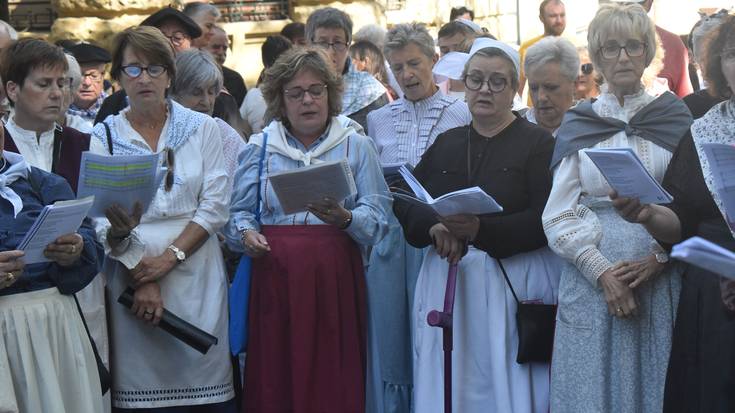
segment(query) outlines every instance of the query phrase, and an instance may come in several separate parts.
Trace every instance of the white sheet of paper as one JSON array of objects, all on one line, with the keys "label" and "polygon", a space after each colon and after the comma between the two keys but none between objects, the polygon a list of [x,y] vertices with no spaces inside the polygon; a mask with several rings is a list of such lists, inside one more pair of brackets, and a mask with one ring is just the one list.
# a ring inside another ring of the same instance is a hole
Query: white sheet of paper
[{"label": "white sheet of paper", "polygon": [[117,204],[128,211],[132,211],[135,202],[140,202],[145,212],[153,199],[164,175],[159,165],[159,154],[128,156],[111,156],[99,155],[88,152],[83,152],[82,156],[78,189],[78,198],[95,195],[95,202],[89,213],[90,217],[104,217],[104,210],[113,204]]},{"label": "white sheet of paper", "polygon": [[700,237],[694,237],[674,246],[672,250],[671,256],[680,260],[707,270],[727,278],[735,280],[735,253],[732,252]]},{"label": "white sheet of paper", "polygon": [[44,255],[44,251],[47,246],[61,236],[76,232],[92,206],[94,202],[94,196],[75,200],[61,201],[45,206],[34,223],[19,244],[18,249],[25,252],[23,259],[26,264],[44,263],[49,261]]},{"label": "white sheet of paper", "polygon": [[415,203],[420,203],[431,208],[440,216],[449,216],[459,214],[466,214],[479,215],[492,213],[503,212],[503,208],[493,198],[477,186],[448,193],[434,199],[406,167],[402,167],[398,170],[414,193],[416,197],[405,194],[395,193],[393,195],[399,198]]},{"label": "white sheet of paper", "polygon": [[307,204],[321,201],[326,197],[334,198],[338,203],[358,192],[347,158],[339,161],[326,162],[312,165],[306,167],[269,175],[268,178],[285,213],[290,214],[306,211]]},{"label": "white sheet of paper", "polygon": [[583,151],[593,162],[604,176],[610,186],[622,197],[637,198],[644,204],[663,204],[673,202],[673,197],[650,175],[634,151],[630,148],[612,148],[610,149],[588,149]]},{"label": "white sheet of paper", "polygon": [[723,144],[705,143],[702,147],[709,163],[710,169],[714,179],[716,190],[725,207],[726,215],[726,219],[730,227],[735,229],[735,146]]}]

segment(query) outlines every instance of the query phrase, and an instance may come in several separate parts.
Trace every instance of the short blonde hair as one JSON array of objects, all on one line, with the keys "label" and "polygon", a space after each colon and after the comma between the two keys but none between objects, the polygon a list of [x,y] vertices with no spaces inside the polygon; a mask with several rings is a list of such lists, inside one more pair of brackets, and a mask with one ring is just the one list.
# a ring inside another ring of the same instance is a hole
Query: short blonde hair
[{"label": "short blonde hair", "polygon": [[640,37],[646,48],[645,52],[646,66],[650,65],[654,58],[657,50],[655,26],[643,8],[637,4],[608,3],[601,5],[595,16],[589,25],[587,38],[589,55],[595,67],[601,67],[602,59],[600,52],[601,48],[611,34],[616,32],[625,33]]},{"label": "short blonde hair", "polygon": [[288,124],[288,120],[285,116],[284,86],[303,70],[310,70],[326,84],[327,90],[329,117],[337,116],[342,112],[342,105],[343,80],[331,67],[330,59],[323,50],[309,47],[303,48],[293,48],[283,53],[270,68],[265,71],[264,79],[260,88],[267,106],[264,119],[266,124],[273,120],[278,120]]}]

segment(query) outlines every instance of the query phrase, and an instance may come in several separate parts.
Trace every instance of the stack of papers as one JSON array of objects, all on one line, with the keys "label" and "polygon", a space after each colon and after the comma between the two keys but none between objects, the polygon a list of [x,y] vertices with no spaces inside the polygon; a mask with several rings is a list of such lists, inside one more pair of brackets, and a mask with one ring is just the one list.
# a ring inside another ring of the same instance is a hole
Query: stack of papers
[{"label": "stack of papers", "polygon": [[392,195],[413,203],[417,202],[430,207],[440,216],[448,216],[460,214],[467,214],[478,215],[502,212],[503,208],[489,195],[477,186],[448,193],[434,199],[419,182],[405,166],[399,168],[399,172],[416,196],[398,193]]},{"label": "stack of papers", "polygon": [[146,211],[154,197],[163,177],[159,165],[159,154],[132,156],[107,156],[84,152],[82,156],[78,189],[78,197],[95,196],[95,202],[89,213],[91,217],[105,217],[104,211],[113,204],[117,204],[129,212],[132,212],[135,202],[141,202],[144,211]]},{"label": "stack of papers", "polygon": [[44,255],[44,250],[60,236],[76,233],[94,202],[94,197],[87,197],[82,199],[56,202],[52,205],[48,205],[43,208],[38,217],[16,249],[26,252],[23,261],[27,264],[50,262]]},{"label": "stack of papers", "polygon": [[732,252],[700,237],[693,237],[673,247],[671,256],[680,260],[707,270],[724,277],[735,280],[735,253]]},{"label": "stack of papers", "polygon": [[673,197],[652,177],[634,151],[630,148],[616,148],[614,149],[588,149],[584,152],[593,162],[604,176],[608,183],[621,197],[636,198],[643,204],[664,204],[673,202]]},{"label": "stack of papers", "polygon": [[731,229],[735,230],[735,147],[724,144],[707,143],[702,145],[703,150],[708,161],[711,173],[714,179],[715,190],[723,203],[726,214],[725,218]]},{"label": "stack of papers", "polygon": [[326,162],[284,172],[272,174],[267,176],[286,215],[306,211],[306,206],[311,203],[319,202],[328,197],[340,202],[353,195],[357,194],[357,190],[353,175],[347,159],[343,159],[339,161]]}]

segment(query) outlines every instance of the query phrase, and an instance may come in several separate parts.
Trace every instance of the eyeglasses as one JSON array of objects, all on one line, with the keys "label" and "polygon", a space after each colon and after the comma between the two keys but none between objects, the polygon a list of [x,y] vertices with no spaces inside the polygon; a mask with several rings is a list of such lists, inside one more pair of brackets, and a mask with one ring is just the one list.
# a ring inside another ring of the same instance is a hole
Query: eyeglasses
[{"label": "eyeglasses", "polygon": [[166,170],[167,168],[164,184],[164,188],[166,192],[170,192],[173,186],[174,182],[174,152],[172,148],[166,147],[168,148],[164,148],[166,165]]},{"label": "eyeglasses", "polygon": [[166,66],[157,64],[153,64],[145,67],[138,65],[126,65],[121,67],[121,70],[129,77],[134,79],[140,77],[145,70],[151,78],[156,78],[162,75],[167,70]]},{"label": "eyeglasses", "polygon": [[339,53],[344,52],[347,48],[348,44],[347,43],[339,42],[332,42],[332,43],[324,41],[319,41],[321,42],[315,42],[314,44],[319,47],[324,49],[327,50],[331,47],[335,51]]},{"label": "eyeglasses", "polygon": [[82,78],[85,79],[89,78],[90,80],[94,81],[98,81],[102,79],[103,78],[103,74],[97,71],[92,71],[82,74]]},{"label": "eyeglasses", "polygon": [[178,31],[173,33],[170,35],[166,35],[164,32],[164,36],[167,37],[174,46],[181,46],[183,43],[188,37],[187,35],[180,31]]},{"label": "eyeglasses", "polygon": [[471,91],[478,91],[482,88],[483,84],[487,84],[488,90],[494,93],[499,93],[503,91],[508,85],[508,81],[504,77],[498,76],[490,76],[487,80],[480,76],[468,75],[464,79],[464,84],[467,89]]},{"label": "eyeglasses", "polygon": [[599,49],[604,59],[615,59],[619,58],[621,50],[625,49],[626,53],[629,57],[639,57],[643,55],[646,50],[646,44],[636,40],[628,40],[624,46],[619,45],[617,42],[611,42],[604,45]]},{"label": "eyeglasses", "polygon": [[303,100],[305,93],[308,93],[312,99],[318,99],[322,97],[327,89],[327,84],[315,84],[310,86],[306,90],[300,87],[296,87],[289,89],[284,89],[284,93],[286,97],[294,101],[298,101]]},{"label": "eyeglasses", "polygon": [[592,63],[584,63],[586,64],[582,64],[580,68],[582,73],[585,75],[589,75],[593,72],[594,68]]}]

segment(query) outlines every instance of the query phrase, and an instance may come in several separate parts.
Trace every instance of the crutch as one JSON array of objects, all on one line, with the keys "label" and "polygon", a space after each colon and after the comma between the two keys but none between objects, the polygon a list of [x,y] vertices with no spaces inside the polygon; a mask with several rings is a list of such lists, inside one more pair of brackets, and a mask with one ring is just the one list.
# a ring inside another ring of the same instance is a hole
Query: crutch
[{"label": "crutch", "polygon": [[456,281],[458,269],[458,264],[450,264],[449,268],[445,293],[443,311],[433,310],[427,315],[427,321],[430,326],[441,328],[443,333],[444,369],[444,413],[452,413],[452,361],[453,339],[453,331],[452,327],[453,319],[453,309],[455,297]]}]

